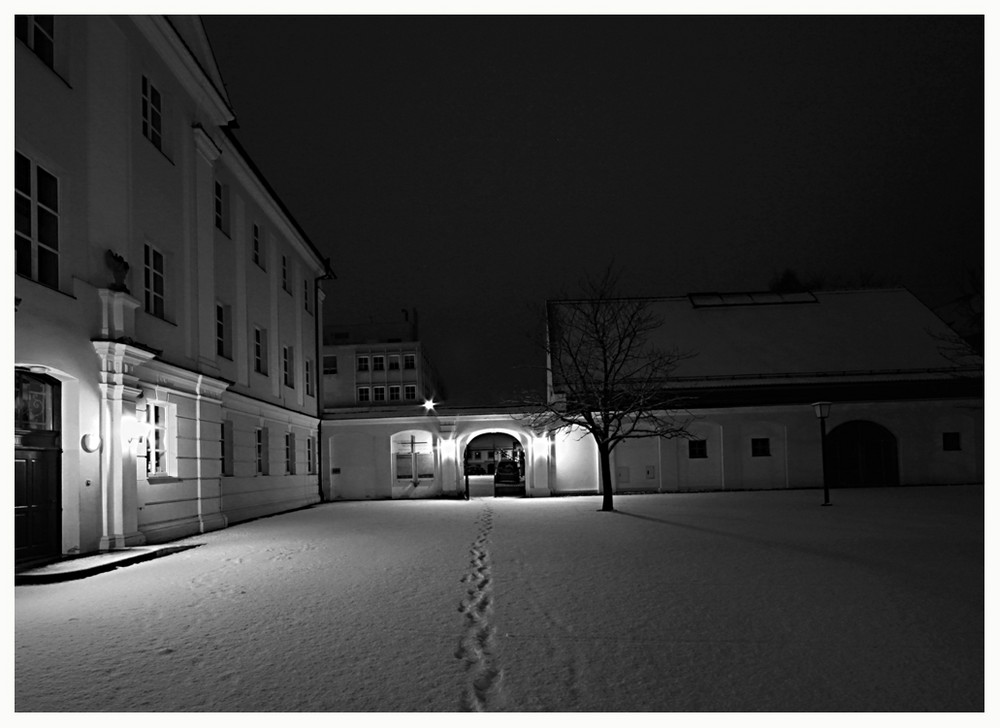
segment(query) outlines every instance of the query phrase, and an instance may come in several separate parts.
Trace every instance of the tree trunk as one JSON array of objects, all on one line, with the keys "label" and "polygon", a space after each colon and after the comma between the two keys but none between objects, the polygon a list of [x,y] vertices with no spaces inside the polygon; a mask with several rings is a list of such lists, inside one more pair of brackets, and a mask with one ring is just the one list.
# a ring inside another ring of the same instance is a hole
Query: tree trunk
[{"label": "tree trunk", "polygon": [[610,449],[603,443],[598,442],[601,477],[601,483],[603,498],[601,511],[613,511],[613,496],[612,492],[613,488],[611,473],[610,456]]}]

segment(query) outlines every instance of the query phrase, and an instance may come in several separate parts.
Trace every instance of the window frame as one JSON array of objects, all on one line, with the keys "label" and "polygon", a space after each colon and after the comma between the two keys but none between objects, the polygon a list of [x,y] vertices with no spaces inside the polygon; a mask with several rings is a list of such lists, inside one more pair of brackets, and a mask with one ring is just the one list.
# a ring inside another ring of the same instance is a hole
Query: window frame
[{"label": "window frame", "polygon": [[[143,266],[144,276],[143,280],[144,300],[144,309],[146,313],[162,320],[166,320],[166,258],[162,251],[147,240],[144,244]],[[159,281],[159,293],[156,289],[157,281]]]},{"label": "window frame", "polygon": [[253,354],[254,372],[268,377],[268,353],[267,329],[259,326],[254,326],[253,347]]},{"label": "window frame", "polygon": [[757,458],[764,457],[771,457],[772,455],[769,437],[759,437],[750,439],[751,451],[751,457]]},{"label": "window frame", "polygon": [[158,151],[163,152],[163,127],[162,94],[146,74],[142,74],[140,87],[141,109],[141,120],[142,134]]},{"label": "window frame", "polygon": [[406,401],[413,401],[417,399],[416,389],[416,385],[408,384],[404,386],[404,397]]},{"label": "window frame", "polygon": [[[323,375],[334,375],[338,374],[338,368],[337,355],[323,355]],[[329,360],[332,360],[332,368],[329,364]]]},{"label": "window frame", "polygon": [[360,403],[366,403],[371,401],[371,388],[367,386],[361,386],[357,388],[357,401]]},{"label": "window frame", "polygon": [[687,440],[688,444],[688,459],[708,459],[707,439],[696,438]]},{"label": "window frame", "polygon": [[416,355],[412,353],[408,354],[403,354],[403,366],[404,370],[416,370]]},{"label": "window frame", "polygon": [[375,372],[381,372],[385,371],[385,355],[372,355],[371,361],[372,371]]},{"label": "window frame", "polygon": [[144,459],[145,463],[145,481],[177,477],[177,440],[176,405],[166,401],[153,399],[147,402],[144,415],[144,428],[143,437],[145,441]]},{"label": "window frame", "polygon": [[947,452],[962,452],[961,441],[961,432],[955,431],[942,432],[942,451]]},{"label": "window frame", "polygon": [[295,385],[294,356],[294,347],[286,345],[282,347],[282,373],[283,381],[285,386],[294,389]]},{"label": "window frame", "polygon": [[231,228],[230,211],[229,186],[217,178],[214,181],[214,199],[213,203],[214,219],[214,227],[229,238]]},{"label": "window frame", "polygon": [[232,307],[220,301],[216,301],[216,355],[226,359],[232,361],[233,357],[232,348]]},{"label": "window frame", "polygon": [[356,371],[361,372],[369,372],[369,355],[358,355],[356,358]]},{"label": "window frame", "polygon": [[311,359],[307,358],[304,361],[304,375],[305,383],[304,381],[305,394],[310,397],[314,396],[313,373],[313,364]]},{"label": "window frame", "polygon": [[266,265],[264,255],[264,247],[262,230],[260,225],[256,223],[251,223],[251,245],[252,259],[255,265],[263,271],[266,271]]},{"label": "window frame", "polygon": [[[60,178],[28,155],[15,150],[15,273],[54,290],[59,290],[60,276],[60,205],[61,187]],[[18,168],[21,164],[26,165],[28,190],[24,190],[20,185]],[[21,216],[28,226],[27,231],[20,226],[17,211],[19,204],[27,209],[27,215]],[[50,187],[49,178],[56,199],[41,199],[50,196],[46,190]],[[23,262],[22,253],[27,253],[27,262]],[[46,231],[43,241],[43,227]]]},{"label": "window frame", "polygon": [[[50,69],[55,70],[56,43],[55,36],[55,15],[15,15],[15,37],[24,43],[26,47]],[[48,18],[51,25],[51,30],[47,30],[38,22],[38,18]],[[39,30],[49,44],[39,44],[37,36]],[[20,23],[23,19],[25,33],[21,34]],[[43,47],[47,49],[42,53]]]},{"label": "window frame", "polygon": [[401,389],[400,385],[389,385],[388,390],[388,401],[392,402],[396,402],[401,401]]}]

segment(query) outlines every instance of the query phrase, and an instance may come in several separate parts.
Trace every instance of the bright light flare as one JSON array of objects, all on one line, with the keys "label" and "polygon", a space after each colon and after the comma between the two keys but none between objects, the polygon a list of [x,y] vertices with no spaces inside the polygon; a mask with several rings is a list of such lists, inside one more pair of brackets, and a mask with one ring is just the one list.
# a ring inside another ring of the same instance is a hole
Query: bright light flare
[{"label": "bright light flare", "polygon": [[436,404],[433,399],[428,399],[424,401],[423,406],[426,412],[429,412],[433,410]]}]

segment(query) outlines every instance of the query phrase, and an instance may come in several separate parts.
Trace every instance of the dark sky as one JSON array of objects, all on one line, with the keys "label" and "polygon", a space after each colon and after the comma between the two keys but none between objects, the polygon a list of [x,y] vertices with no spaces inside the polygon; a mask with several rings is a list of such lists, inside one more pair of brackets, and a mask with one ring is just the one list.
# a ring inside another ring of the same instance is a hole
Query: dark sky
[{"label": "dark sky", "polygon": [[402,319],[402,308],[419,310],[420,333],[445,381],[451,403],[498,401],[520,388],[541,383],[536,309],[546,298],[571,294],[582,276],[599,272],[614,259],[628,295],[675,295],[705,290],[762,290],[786,267],[836,286],[873,282],[907,286],[931,307],[961,295],[970,272],[982,270],[984,223],[983,22],[981,17],[843,16],[544,16],[514,17],[206,16],[205,23],[239,121],[239,140],[317,246],[330,255],[338,279],[328,286],[327,322]]}]

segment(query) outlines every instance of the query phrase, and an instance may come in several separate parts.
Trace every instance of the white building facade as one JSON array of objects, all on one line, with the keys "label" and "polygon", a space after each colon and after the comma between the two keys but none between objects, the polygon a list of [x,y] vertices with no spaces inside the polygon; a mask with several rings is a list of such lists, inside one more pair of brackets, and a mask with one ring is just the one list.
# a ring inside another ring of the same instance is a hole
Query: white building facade
[{"label": "white building facade", "polygon": [[318,372],[322,295],[317,280],[329,272],[327,263],[267,185],[227,127],[236,119],[198,17],[17,16],[15,52],[16,249],[15,390],[16,559],[20,562],[165,541],[319,501]]}]

